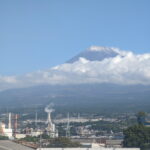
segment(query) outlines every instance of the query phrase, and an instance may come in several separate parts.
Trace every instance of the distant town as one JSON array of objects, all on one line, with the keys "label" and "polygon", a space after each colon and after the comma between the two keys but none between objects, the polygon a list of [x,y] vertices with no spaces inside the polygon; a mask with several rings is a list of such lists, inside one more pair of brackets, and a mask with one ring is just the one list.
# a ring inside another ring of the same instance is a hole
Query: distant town
[{"label": "distant town", "polygon": [[[124,137],[123,131],[129,127],[137,124],[138,119],[136,113],[130,113],[114,114],[111,116],[98,115],[94,114],[91,115],[87,114],[83,114],[77,113],[71,114],[68,112],[65,116],[61,114],[56,114],[54,117],[53,114],[55,111],[52,103],[45,107],[44,112],[47,117],[45,118],[38,118],[38,113],[36,110],[34,114],[28,116],[27,112],[19,115],[13,112],[5,113],[0,114],[1,123],[0,124],[0,138],[3,142],[3,140],[12,141],[16,144],[20,144],[34,149],[42,148],[60,147],[56,145],[58,139],[59,143],[63,142],[67,145],[62,145],[61,147],[69,147],[92,148],[122,148],[124,147],[123,143]],[[147,117],[140,117],[140,121],[146,126],[150,126],[150,123],[148,122],[149,118],[147,113]]]}]

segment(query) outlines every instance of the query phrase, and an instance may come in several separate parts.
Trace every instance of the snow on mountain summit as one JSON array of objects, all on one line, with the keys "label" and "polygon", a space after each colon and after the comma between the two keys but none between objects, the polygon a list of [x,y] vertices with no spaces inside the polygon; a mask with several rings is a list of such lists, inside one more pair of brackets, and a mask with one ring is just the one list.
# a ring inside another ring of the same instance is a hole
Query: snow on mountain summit
[{"label": "snow on mountain summit", "polygon": [[115,51],[115,48],[106,47],[98,46],[92,46],[86,50],[91,51],[99,51],[100,52],[101,51],[106,52],[110,52]]},{"label": "snow on mountain summit", "polygon": [[125,54],[125,52],[118,49],[119,48],[108,47],[92,46],[91,47],[75,56],[76,57],[71,58],[68,62],[67,60],[67,63],[74,63],[74,62],[79,60],[80,58],[84,58],[90,61],[100,61],[106,58],[109,58],[114,57],[118,55],[124,56]]}]

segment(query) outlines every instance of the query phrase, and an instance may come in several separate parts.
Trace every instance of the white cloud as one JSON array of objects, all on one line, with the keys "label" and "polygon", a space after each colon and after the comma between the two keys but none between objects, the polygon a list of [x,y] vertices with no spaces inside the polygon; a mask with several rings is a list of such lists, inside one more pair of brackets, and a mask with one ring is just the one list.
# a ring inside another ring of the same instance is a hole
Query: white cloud
[{"label": "white cloud", "polygon": [[[144,54],[138,55],[131,53],[133,52],[120,51],[119,49],[115,48],[107,48],[110,50],[116,51],[119,53],[116,57],[110,58],[105,59],[101,61],[91,61],[87,60],[84,58],[79,58],[79,60],[73,63],[67,63],[60,65],[57,66],[45,71],[38,71],[33,73],[29,73],[23,76],[16,76],[6,77],[0,76],[0,88],[1,90],[10,88],[19,87],[25,87],[38,85],[43,84],[70,84],[91,83],[100,83],[107,82],[105,83],[127,84],[150,84],[150,54]],[[98,48],[99,47],[94,47],[93,49],[101,49],[105,50],[102,47]]]},{"label": "white cloud", "polygon": [[[119,55],[113,58],[106,59],[102,61],[88,61],[87,63],[83,63],[80,61],[76,62],[72,64],[64,64],[59,66],[58,65],[56,70],[60,72],[66,72],[70,78],[73,73],[75,77],[82,76],[83,78],[84,79],[80,82],[97,82],[101,83],[102,82],[106,82],[122,84],[150,84],[150,77],[149,79],[150,71],[150,54],[139,55],[135,55],[131,53],[128,53],[127,55],[123,57],[119,56]],[[78,79],[76,82],[79,83]],[[76,79],[77,78],[73,79],[76,80]]]},{"label": "white cloud", "polygon": [[17,81],[15,76],[4,76],[6,77],[0,76],[0,84],[2,82],[6,83],[10,83],[10,84],[18,82]]}]

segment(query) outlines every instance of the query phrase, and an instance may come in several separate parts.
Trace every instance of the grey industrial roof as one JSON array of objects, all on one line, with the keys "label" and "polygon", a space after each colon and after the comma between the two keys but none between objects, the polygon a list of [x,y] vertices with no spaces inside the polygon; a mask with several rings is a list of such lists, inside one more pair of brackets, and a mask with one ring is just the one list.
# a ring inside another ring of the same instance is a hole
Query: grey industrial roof
[{"label": "grey industrial roof", "polygon": [[8,140],[0,140],[0,150],[32,150],[34,149],[18,144]]}]

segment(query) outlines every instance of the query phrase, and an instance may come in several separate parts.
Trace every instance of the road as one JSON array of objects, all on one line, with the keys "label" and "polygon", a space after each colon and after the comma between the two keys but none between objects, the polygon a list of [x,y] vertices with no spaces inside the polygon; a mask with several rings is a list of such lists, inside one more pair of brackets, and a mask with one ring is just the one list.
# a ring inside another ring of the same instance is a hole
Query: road
[{"label": "road", "polygon": [[0,150],[34,150],[31,148],[29,148],[25,146],[15,143],[9,140],[0,140]]}]

